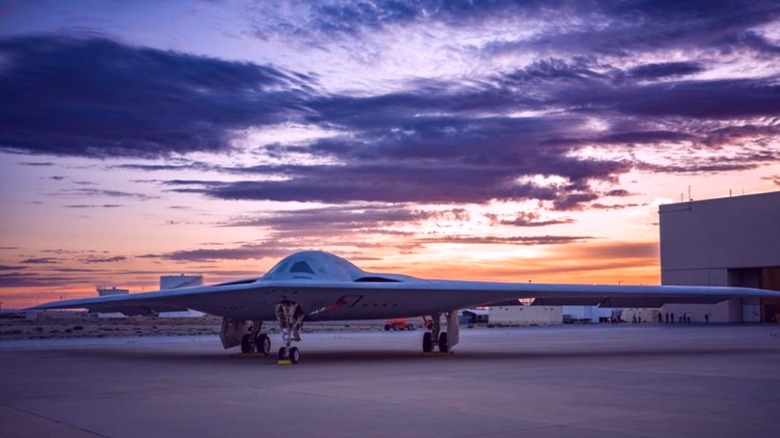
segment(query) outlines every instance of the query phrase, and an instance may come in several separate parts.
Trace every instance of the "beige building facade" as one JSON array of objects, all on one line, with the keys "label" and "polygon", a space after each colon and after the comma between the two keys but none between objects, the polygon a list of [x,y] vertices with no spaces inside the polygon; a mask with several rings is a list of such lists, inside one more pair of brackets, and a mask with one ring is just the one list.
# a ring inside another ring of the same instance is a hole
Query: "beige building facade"
[{"label": "beige building facade", "polygon": [[[659,209],[662,283],[666,285],[702,285],[754,287],[780,291],[780,192],[768,193],[662,205]],[[780,300],[766,299],[734,299],[715,305],[665,305],[660,313],[688,314],[693,322],[704,322],[708,317],[710,322],[780,322]]]}]

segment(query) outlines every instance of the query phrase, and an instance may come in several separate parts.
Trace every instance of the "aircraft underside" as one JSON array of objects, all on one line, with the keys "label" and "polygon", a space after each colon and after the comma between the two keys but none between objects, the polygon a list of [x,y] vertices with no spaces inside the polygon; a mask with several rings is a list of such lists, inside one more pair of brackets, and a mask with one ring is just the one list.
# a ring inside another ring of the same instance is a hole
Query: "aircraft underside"
[{"label": "aircraft underside", "polygon": [[[248,319],[224,317],[220,333],[220,338],[224,347],[229,348],[240,346],[242,354],[259,354],[267,356],[271,354],[271,344],[268,330],[264,330],[264,319]],[[300,359],[300,349],[293,344],[301,340],[300,331],[307,316],[316,316],[328,309],[319,309],[308,315],[296,301],[284,300],[279,302],[274,305],[276,321],[281,331],[283,344],[279,349],[277,354],[279,364],[297,364]],[[447,312],[433,312],[428,316],[430,323],[423,335],[421,349],[423,354],[450,353],[452,348],[459,342],[459,328],[457,310]],[[332,319],[330,318],[312,318],[316,319]],[[442,318],[446,322],[442,326]]]}]

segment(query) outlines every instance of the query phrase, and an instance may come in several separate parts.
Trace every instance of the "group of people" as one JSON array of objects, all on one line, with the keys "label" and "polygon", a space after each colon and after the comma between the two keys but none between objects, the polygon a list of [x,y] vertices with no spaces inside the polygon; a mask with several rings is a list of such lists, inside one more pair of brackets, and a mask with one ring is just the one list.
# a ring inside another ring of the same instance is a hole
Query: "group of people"
[{"label": "group of people", "polygon": [[[676,314],[673,312],[658,313],[658,323],[674,324],[675,322],[680,323],[691,323],[692,321],[691,313],[687,312],[680,312]],[[612,323],[624,322],[621,317],[622,311],[613,311],[609,321]],[[640,314],[632,314],[632,323],[636,324],[643,322]],[[705,313],[704,317],[705,323],[709,323],[709,313]]]},{"label": "group of people", "polygon": [[[691,323],[691,314],[687,312],[680,312],[676,316],[674,312],[667,312],[659,315],[659,322],[665,322],[661,320],[664,319],[666,324],[671,324],[675,323],[675,317],[678,323]],[[704,317],[705,319],[705,323],[709,323],[709,313],[705,313]]]}]

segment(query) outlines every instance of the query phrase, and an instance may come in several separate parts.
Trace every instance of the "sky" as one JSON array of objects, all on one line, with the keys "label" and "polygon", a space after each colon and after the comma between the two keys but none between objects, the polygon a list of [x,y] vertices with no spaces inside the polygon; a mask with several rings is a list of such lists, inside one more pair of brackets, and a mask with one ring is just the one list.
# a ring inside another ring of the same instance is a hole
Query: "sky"
[{"label": "sky", "polygon": [[658,204],[780,190],[780,4],[776,1],[395,1],[22,1],[0,1],[0,301],[5,308],[96,295],[95,286],[117,286],[136,292],[157,290],[160,274],[203,274],[209,283],[261,275],[283,256],[305,248],[331,251],[366,269],[434,278],[572,283],[659,284]]}]

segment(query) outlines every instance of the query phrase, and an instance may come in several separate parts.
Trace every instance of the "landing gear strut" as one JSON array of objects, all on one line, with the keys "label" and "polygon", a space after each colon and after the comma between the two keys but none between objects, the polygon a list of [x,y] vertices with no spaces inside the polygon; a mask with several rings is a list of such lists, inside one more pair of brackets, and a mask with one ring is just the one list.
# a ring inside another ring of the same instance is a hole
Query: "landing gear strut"
[{"label": "landing gear strut", "polygon": [[278,355],[278,364],[295,364],[299,362],[300,356],[299,348],[290,346],[293,341],[300,341],[300,329],[302,328],[303,320],[306,316],[300,306],[295,302],[285,300],[276,304],[275,311],[279,325],[282,332],[282,337],[284,344],[279,350]]},{"label": "landing gear strut", "polygon": [[435,313],[431,315],[430,330],[423,334],[422,349],[423,353],[433,353],[435,348],[440,353],[449,353],[452,347],[458,343],[459,339],[459,327],[456,311],[446,312],[446,318],[447,324],[446,331],[441,332],[441,319],[442,313]]}]

